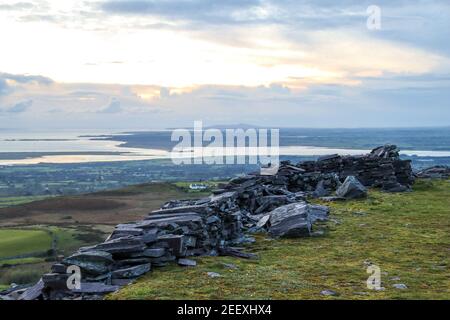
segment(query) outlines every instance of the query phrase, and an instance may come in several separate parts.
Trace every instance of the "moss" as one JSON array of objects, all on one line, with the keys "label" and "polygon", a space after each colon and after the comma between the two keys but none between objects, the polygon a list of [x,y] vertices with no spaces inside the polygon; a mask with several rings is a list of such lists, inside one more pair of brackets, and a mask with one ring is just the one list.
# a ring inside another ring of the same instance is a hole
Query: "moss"
[{"label": "moss", "polygon": [[[227,257],[207,257],[197,258],[198,265],[194,268],[183,268],[172,265],[155,271],[107,298],[112,299],[450,299],[449,255],[450,251],[450,181],[422,181],[417,182],[412,193],[390,194],[371,189],[368,199],[328,204],[331,208],[330,221],[324,226],[325,234],[318,237],[274,240],[261,236],[257,236],[257,242],[247,249],[260,255],[260,260],[244,260]],[[366,288],[367,275],[366,270],[369,261],[381,267],[383,291],[373,291]],[[337,291],[338,296],[322,296],[320,292],[326,289]],[[403,290],[392,288],[394,283],[405,283],[409,289]],[[211,278],[206,275],[209,270],[222,274],[221,278]],[[222,263],[234,263],[238,269],[226,269]]]}]

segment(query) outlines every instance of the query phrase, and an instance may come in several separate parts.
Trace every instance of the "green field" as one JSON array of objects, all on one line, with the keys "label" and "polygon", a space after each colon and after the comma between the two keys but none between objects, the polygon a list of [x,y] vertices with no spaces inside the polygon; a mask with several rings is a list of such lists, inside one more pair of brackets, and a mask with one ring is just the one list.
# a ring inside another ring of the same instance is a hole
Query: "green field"
[{"label": "green field", "polygon": [[[52,243],[58,254],[62,254],[66,255],[76,251],[79,247],[103,241],[104,237],[102,231],[94,230],[94,226],[61,227],[40,225],[19,229],[0,229],[0,285],[7,285],[13,282],[18,284],[31,283],[38,280],[43,273],[48,272],[53,257],[47,255],[47,251],[52,248]],[[21,255],[25,255],[25,257],[16,257]]]},{"label": "green field", "polygon": [[0,259],[3,259],[20,255],[41,252],[51,249],[52,237],[49,233],[44,230],[36,230],[14,229],[0,229]]},{"label": "green field", "polygon": [[[450,181],[417,181],[412,193],[392,194],[371,190],[367,199],[342,202],[330,204],[331,208],[330,220],[324,228],[326,234],[310,238],[273,240],[263,235],[258,236],[256,243],[247,249],[259,255],[260,260],[244,260],[227,257],[197,257],[198,267],[185,269],[174,265],[155,270],[135,283],[107,297],[111,299],[450,299],[449,259],[450,255]],[[381,269],[382,291],[367,290],[366,281],[369,275],[366,270],[369,263],[377,264]],[[320,294],[323,289],[336,291],[337,296],[325,296]],[[211,278],[206,275],[209,270],[221,273],[221,278]],[[227,269],[222,263],[234,263],[237,269]],[[396,289],[393,284],[406,284],[407,289]]]},{"label": "green field", "polygon": [[0,198],[0,208],[4,208],[28,203],[35,201],[42,200],[50,197],[46,196],[22,196],[20,197],[10,197]]}]

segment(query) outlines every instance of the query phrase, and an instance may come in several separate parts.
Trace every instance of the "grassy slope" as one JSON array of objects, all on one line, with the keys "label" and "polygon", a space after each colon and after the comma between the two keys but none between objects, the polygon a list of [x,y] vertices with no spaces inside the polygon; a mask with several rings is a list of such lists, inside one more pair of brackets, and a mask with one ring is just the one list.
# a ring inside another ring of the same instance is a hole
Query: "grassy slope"
[{"label": "grassy slope", "polygon": [[[141,219],[150,211],[158,208],[165,202],[172,199],[199,197],[209,195],[204,192],[187,192],[185,188],[169,183],[150,183],[126,187],[121,189],[76,196],[55,197],[32,202],[34,197],[0,199],[0,225],[4,226],[0,231],[0,286],[13,282],[18,283],[30,283],[38,280],[42,273],[48,272],[51,262],[45,262],[45,256],[38,256],[15,259],[6,258],[23,254],[42,253],[51,248],[51,239],[55,237],[57,252],[67,255],[81,247],[103,241],[114,225],[119,223]],[[2,208],[3,205],[11,207]]]},{"label": "grassy slope", "polygon": [[46,231],[40,230],[28,230],[6,229],[0,229],[0,259],[12,256],[43,251],[45,251],[51,248],[51,243],[52,239],[50,235]]},{"label": "grassy slope", "polygon": [[32,202],[49,198],[48,196],[22,196],[18,197],[12,197],[0,198],[0,208],[4,208],[12,206],[24,204]]},{"label": "grassy slope", "polygon": [[[368,199],[332,204],[331,221],[327,223],[325,235],[311,238],[272,240],[260,235],[251,250],[260,254],[260,260],[248,261],[225,257],[198,257],[198,267],[186,269],[173,265],[157,270],[108,298],[112,299],[311,299],[450,299],[449,257],[450,253],[450,181],[418,181],[412,193],[388,194],[372,190]],[[371,291],[366,288],[366,264],[369,261],[381,267],[383,291]],[[320,292],[326,289],[337,291],[339,295],[335,297],[321,296]],[[223,277],[211,279],[205,274],[209,271],[219,272]],[[393,283],[405,283],[409,289],[403,290],[392,288]],[[224,269],[223,262],[233,263],[239,267],[234,270]]]},{"label": "grassy slope", "polygon": [[148,183],[124,188],[116,190],[106,191],[83,195],[54,197],[38,201],[2,208],[0,198],[0,227],[9,227],[39,225],[53,225],[68,226],[81,224],[88,225],[109,225],[113,226],[117,224],[141,219],[153,210],[159,209],[162,204],[168,200],[207,196],[210,192],[188,192],[183,188],[170,183]]}]

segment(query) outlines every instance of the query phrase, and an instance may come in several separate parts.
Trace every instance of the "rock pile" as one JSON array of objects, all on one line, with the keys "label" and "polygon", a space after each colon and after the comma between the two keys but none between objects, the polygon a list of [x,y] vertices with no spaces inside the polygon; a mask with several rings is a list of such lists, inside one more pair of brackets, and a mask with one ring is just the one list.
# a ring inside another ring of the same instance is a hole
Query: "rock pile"
[{"label": "rock pile", "polygon": [[401,160],[399,154],[398,148],[394,145],[386,145],[373,149],[368,155],[354,156],[344,156],[334,155],[322,157],[315,161],[309,161],[298,164],[298,167],[305,169],[305,172],[336,173],[341,181],[349,176],[354,176],[365,186],[379,187],[388,192],[403,192],[409,190],[414,181],[410,160]]},{"label": "rock pile", "polygon": [[446,166],[432,166],[434,167],[427,168],[416,173],[417,177],[421,178],[432,179],[449,179],[450,177],[450,167]]},{"label": "rock pile", "polygon": [[[388,191],[403,191],[409,188],[413,180],[410,163],[400,160],[396,146],[385,146],[373,150],[369,155],[354,157],[343,157],[335,155],[322,158],[315,162],[309,162],[293,165],[289,162],[282,162],[277,174],[271,176],[256,174],[239,176],[220,186],[209,197],[193,200],[175,200],[167,202],[158,210],[151,212],[144,220],[131,223],[119,224],[104,242],[93,246],[80,248],[77,252],[53,265],[51,273],[45,274],[37,284],[32,287],[9,291],[0,298],[25,300],[38,299],[96,299],[106,293],[115,291],[154,268],[163,266],[176,260],[181,266],[195,266],[195,261],[186,258],[193,256],[210,255],[228,255],[244,258],[256,258],[253,254],[240,251],[237,247],[255,240],[249,235],[254,232],[266,231],[274,237],[289,237],[310,236],[315,222],[327,220],[329,211],[327,207],[307,203],[307,197],[325,197],[336,191],[338,198],[358,198],[366,195],[365,185],[379,186]],[[75,267],[81,271],[81,287],[68,289],[68,279],[73,276],[67,269]]]}]

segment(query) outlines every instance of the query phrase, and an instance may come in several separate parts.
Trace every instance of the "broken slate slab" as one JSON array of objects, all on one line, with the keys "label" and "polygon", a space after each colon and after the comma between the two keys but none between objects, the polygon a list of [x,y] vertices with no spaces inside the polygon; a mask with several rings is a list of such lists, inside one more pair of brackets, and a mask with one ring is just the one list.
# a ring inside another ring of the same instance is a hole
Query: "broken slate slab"
[{"label": "broken slate slab", "polygon": [[140,255],[147,257],[156,258],[164,256],[166,252],[166,249],[164,248],[151,248],[144,250],[144,252]]},{"label": "broken slate slab", "polygon": [[120,279],[129,278],[136,278],[150,271],[151,269],[151,265],[152,264],[148,263],[146,264],[140,265],[122,269],[116,270],[112,272],[112,278],[122,278]]},{"label": "broken slate slab", "polygon": [[260,218],[256,225],[256,227],[260,228],[265,227],[268,222],[269,222],[270,218],[270,214],[266,214],[268,215],[264,215],[261,219]]},{"label": "broken slate slab", "polygon": [[176,256],[182,256],[185,249],[184,242],[184,237],[183,235],[179,235],[167,234],[168,235],[163,235],[158,237],[158,244],[161,243],[166,243],[168,246],[172,251],[172,253]]},{"label": "broken slate slab", "polygon": [[64,259],[63,263],[67,265],[74,265],[78,266],[85,271],[89,273],[96,274],[103,274],[109,271],[110,267],[114,261],[111,254],[107,252],[103,251],[87,251],[85,252],[76,253]]},{"label": "broken slate slab", "polygon": [[315,223],[317,221],[327,221],[328,219],[329,213],[329,209],[327,206],[319,205],[313,205],[309,204],[308,207],[308,215],[311,222],[311,223]]},{"label": "broken slate slab", "polygon": [[223,266],[228,269],[236,269],[238,268],[235,264],[229,263],[222,263]]},{"label": "broken slate slab", "polygon": [[66,290],[68,289],[67,285],[67,281],[69,277],[69,274],[48,273],[42,276],[42,280],[45,288],[50,288],[54,290]]},{"label": "broken slate slab", "polygon": [[214,272],[207,272],[207,275],[212,278],[217,278],[222,276],[218,273]]},{"label": "broken slate slab", "polygon": [[336,292],[332,290],[323,290],[322,292],[321,290],[321,295],[328,296],[334,296],[338,295],[337,292]]},{"label": "broken slate slab", "polygon": [[187,266],[192,267],[197,265],[197,262],[195,260],[187,259],[181,258],[183,259],[178,259],[178,265],[183,266]]},{"label": "broken slate slab", "polygon": [[392,286],[397,289],[403,290],[408,288],[405,284],[401,283],[397,283],[399,284],[393,284]]},{"label": "broken slate slab", "polygon": [[118,238],[113,240],[105,242],[95,246],[95,249],[107,252],[113,254],[122,254],[138,252],[143,251],[146,247],[144,242],[138,239],[128,238]]},{"label": "broken slate slab", "polygon": [[18,300],[34,300],[41,296],[42,295],[42,291],[44,288],[44,283],[42,279],[40,279],[35,285],[31,287],[26,289],[19,297]]},{"label": "broken slate slab", "polygon": [[319,199],[325,202],[331,202],[342,201],[346,200],[346,199],[342,197],[332,196],[327,196],[323,197],[320,197]]},{"label": "broken slate slab", "polygon": [[343,184],[336,190],[336,194],[338,197],[342,197],[348,199],[354,199],[363,198],[367,196],[367,190],[355,176],[348,176],[345,180]]},{"label": "broken slate slab", "polygon": [[223,247],[218,249],[219,251],[219,255],[224,256],[230,256],[247,259],[258,259],[258,257],[256,254],[243,252],[240,250],[235,248],[229,247]]},{"label": "broken slate slab", "polygon": [[96,274],[102,274],[106,273],[110,270],[110,266],[114,262],[110,253],[103,251],[87,251],[78,253],[77,253],[63,260],[63,263],[67,265],[74,265],[78,266],[85,271],[89,273]]},{"label": "broken slate slab", "polygon": [[65,265],[60,263],[57,263],[52,265],[51,270],[52,273],[67,273],[67,268],[69,268]]},{"label": "broken slate slab", "polygon": [[76,293],[97,294],[104,294],[113,292],[118,291],[120,287],[116,285],[106,285],[102,283],[90,282],[82,282],[80,285],[80,289],[73,289],[72,292]]},{"label": "broken slate slab", "polygon": [[133,258],[121,260],[117,262],[116,261],[116,265],[119,267],[128,266],[142,265],[143,264],[149,263],[152,261],[148,258],[144,258],[140,257],[142,258]]},{"label": "broken slate slab", "polygon": [[300,202],[279,207],[270,212],[270,224],[269,233],[275,237],[294,237],[309,236],[311,232],[311,221],[308,214],[308,203]]}]

